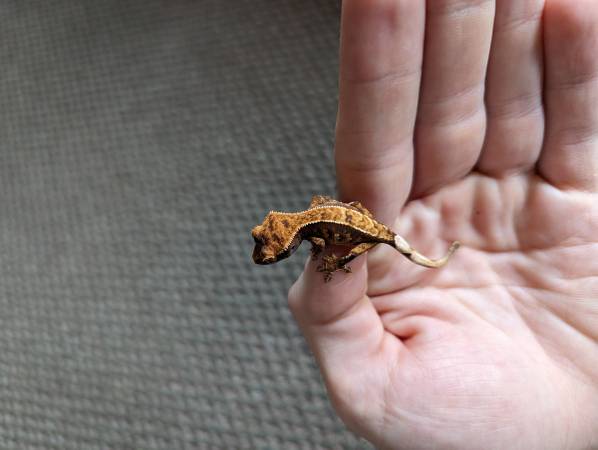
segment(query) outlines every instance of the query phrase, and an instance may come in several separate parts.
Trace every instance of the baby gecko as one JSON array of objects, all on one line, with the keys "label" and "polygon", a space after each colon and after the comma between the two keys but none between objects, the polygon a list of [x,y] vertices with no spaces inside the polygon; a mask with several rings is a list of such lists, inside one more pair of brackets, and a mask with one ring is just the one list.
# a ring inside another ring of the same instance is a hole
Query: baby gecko
[{"label": "baby gecko", "polygon": [[340,246],[350,248],[345,256],[338,256],[334,254],[324,255],[321,263],[316,270],[324,274],[324,280],[328,282],[335,271],[352,272],[347,265],[350,261],[381,243],[387,244],[395,248],[414,263],[427,267],[436,268],[443,266],[459,246],[459,242],[453,242],[445,256],[437,260],[429,259],[412,248],[408,242],[385,225],[375,220],[372,214],[358,202],[343,203],[327,196],[314,195],[308,209],[300,212],[290,213],[272,211],[267,215],[262,224],[253,228],[252,235],[255,242],[253,253],[253,261],[258,264],[272,264],[288,257],[297,249],[304,239],[312,244],[311,252],[313,259],[317,258],[328,245]]}]

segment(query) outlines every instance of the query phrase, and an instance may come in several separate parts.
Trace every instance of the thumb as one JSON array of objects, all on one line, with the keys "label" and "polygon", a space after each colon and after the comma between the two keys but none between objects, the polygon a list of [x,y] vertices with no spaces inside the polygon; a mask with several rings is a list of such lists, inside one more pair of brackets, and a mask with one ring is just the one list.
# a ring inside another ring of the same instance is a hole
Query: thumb
[{"label": "thumb", "polygon": [[316,271],[317,262],[308,261],[302,274],[289,291],[289,307],[325,375],[332,369],[349,364],[353,361],[362,361],[371,356],[379,349],[384,333],[381,320],[367,295],[367,275],[366,256],[362,255],[354,260],[351,265],[352,273],[335,272],[331,281],[325,282],[321,273]]}]

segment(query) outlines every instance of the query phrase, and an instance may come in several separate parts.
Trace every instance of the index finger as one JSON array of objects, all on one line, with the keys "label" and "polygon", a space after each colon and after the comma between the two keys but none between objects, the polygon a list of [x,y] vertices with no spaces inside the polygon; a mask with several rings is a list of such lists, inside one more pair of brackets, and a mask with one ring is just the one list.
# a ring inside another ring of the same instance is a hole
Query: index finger
[{"label": "index finger", "polygon": [[417,109],[422,59],[425,22],[425,2],[415,2],[408,0],[345,0],[342,5],[339,92],[339,108],[337,121],[335,155],[338,187],[341,200],[348,201],[359,200],[379,218],[387,223],[396,217],[409,194],[413,173],[413,132]]}]

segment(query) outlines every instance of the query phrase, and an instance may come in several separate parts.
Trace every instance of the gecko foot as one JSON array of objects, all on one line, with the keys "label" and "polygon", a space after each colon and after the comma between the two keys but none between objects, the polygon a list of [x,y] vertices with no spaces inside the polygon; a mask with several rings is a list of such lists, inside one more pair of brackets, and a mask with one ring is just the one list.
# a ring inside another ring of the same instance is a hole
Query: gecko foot
[{"label": "gecko foot", "polygon": [[325,282],[331,281],[333,272],[341,270],[346,273],[351,273],[351,268],[348,266],[339,264],[339,260],[340,258],[335,255],[326,255],[322,257],[322,263],[315,269],[319,272],[323,272]]}]

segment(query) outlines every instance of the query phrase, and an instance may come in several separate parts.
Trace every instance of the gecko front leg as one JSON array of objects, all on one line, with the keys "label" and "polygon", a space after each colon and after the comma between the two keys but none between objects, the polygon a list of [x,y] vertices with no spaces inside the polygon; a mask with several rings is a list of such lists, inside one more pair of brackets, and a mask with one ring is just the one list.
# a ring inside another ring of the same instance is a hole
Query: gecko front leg
[{"label": "gecko front leg", "polygon": [[310,251],[311,251],[312,260],[315,260],[322,253],[324,249],[326,244],[324,239],[319,237],[309,237],[308,239],[312,246]]}]

